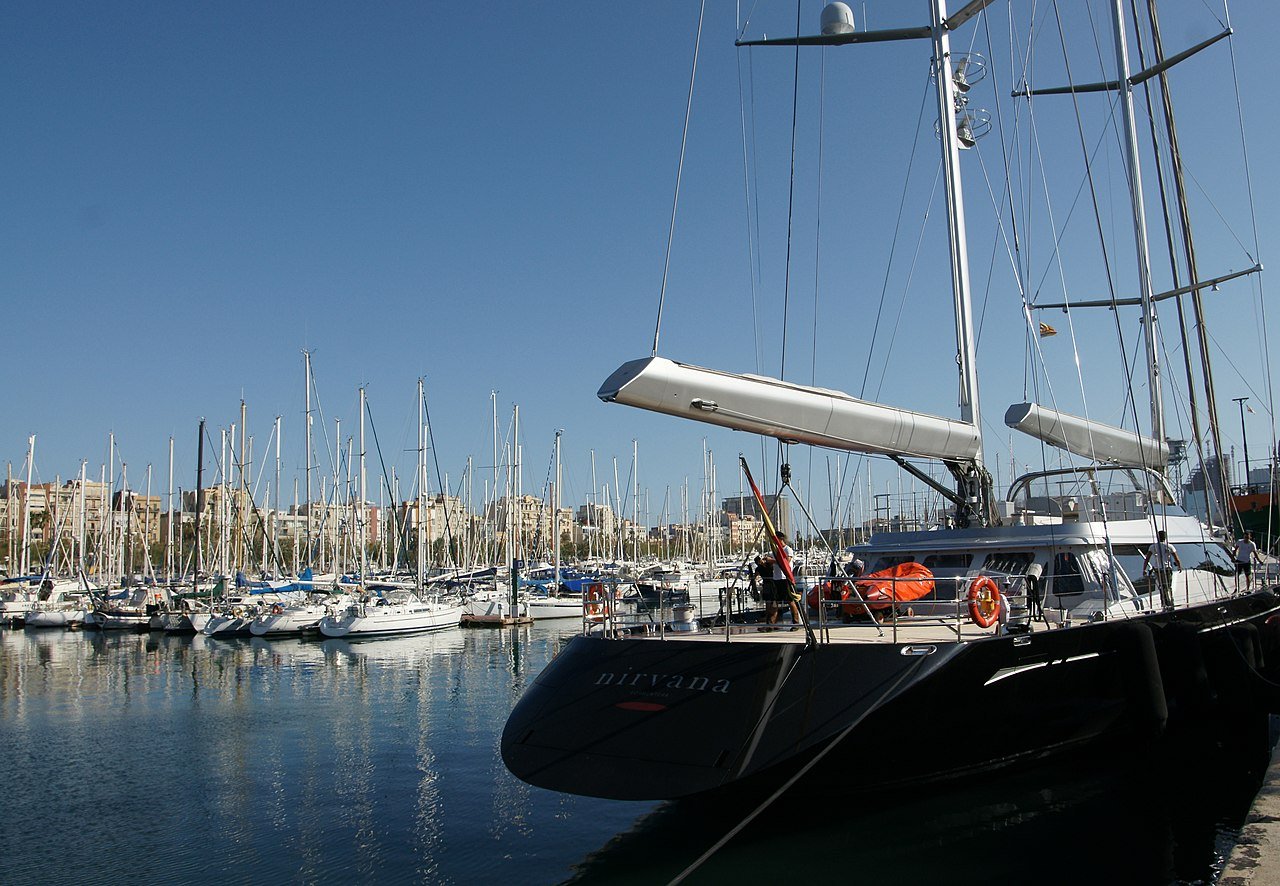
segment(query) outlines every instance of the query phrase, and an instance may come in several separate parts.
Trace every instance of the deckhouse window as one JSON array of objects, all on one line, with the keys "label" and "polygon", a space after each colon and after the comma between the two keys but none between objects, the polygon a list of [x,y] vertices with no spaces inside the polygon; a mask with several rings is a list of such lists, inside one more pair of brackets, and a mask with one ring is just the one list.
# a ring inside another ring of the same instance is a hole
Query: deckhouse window
[{"label": "deckhouse window", "polygon": [[905,563],[915,562],[915,555],[886,555],[878,558],[872,566],[871,572],[877,572]]},{"label": "deckhouse window", "polygon": [[990,574],[1024,575],[1035,557],[1031,552],[994,552],[987,555],[981,571]]},{"label": "deckhouse window", "polygon": [[1055,555],[1053,560],[1052,579],[1052,593],[1058,596],[1074,595],[1083,593],[1084,585],[1079,561],[1075,554],[1070,552],[1063,552]]},{"label": "deckhouse window", "polygon": [[967,569],[973,561],[973,553],[940,553],[927,555],[922,564],[931,570],[942,569]]}]

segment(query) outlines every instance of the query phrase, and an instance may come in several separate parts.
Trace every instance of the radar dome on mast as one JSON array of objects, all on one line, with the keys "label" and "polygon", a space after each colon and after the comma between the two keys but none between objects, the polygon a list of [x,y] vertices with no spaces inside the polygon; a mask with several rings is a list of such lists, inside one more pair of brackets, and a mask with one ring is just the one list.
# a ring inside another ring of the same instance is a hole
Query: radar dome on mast
[{"label": "radar dome on mast", "polygon": [[853,14],[851,8],[844,2],[832,2],[823,9],[820,20],[821,34],[825,36],[831,36],[854,33],[855,28]]}]

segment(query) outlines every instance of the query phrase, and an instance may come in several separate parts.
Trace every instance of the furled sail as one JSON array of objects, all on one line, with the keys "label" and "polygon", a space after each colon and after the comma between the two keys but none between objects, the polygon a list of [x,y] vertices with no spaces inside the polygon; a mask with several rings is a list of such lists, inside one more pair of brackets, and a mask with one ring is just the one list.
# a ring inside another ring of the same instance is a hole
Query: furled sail
[{"label": "furled sail", "polygon": [[982,439],[975,425],[861,400],[840,392],[805,386],[749,374],[734,374],[689,365],[654,356],[625,363],[604,382],[597,395],[600,399],[790,441],[851,451],[973,462],[979,458]]},{"label": "furled sail", "polygon": [[1071,415],[1030,403],[1011,405],[1004,416],[1006,425],[1071,453],[1105,463],[1162,470],[1169,461],[1169,448],[1164,442],[1127,430]]}]

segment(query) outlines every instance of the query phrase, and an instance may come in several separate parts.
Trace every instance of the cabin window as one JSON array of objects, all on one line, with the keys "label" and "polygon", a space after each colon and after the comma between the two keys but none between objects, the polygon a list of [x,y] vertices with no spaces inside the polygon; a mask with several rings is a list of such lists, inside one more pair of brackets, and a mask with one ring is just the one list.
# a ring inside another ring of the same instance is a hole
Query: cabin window
[{"label": "cabin window", "polygon": [[923,561],[923,565],[932,570],[949,568],[968,569],[973,560],[973,555],[969,553],[940,553],[928,555]]},{"label": "cabin window", "polygon": [[1206,544],[1196,543],[1179,543],[1175,545],[1180,560],[1184,568],[1210,571],[1220,575],[1233,575],[1235,570],[1233,557],[1219,544],[1210,542]]},{"label": "cabin window", "polygon": [[1145,550],[1137,545],[1114,545],[1112,550],[1117,562],[1131,581],[1141,580],[1143,574],[1143,566]]},{"label": "cabin window", "polygon": [[1070,552],[1064,552],[1055,555],[1053,561],[1052,578],[1052,593],[1059,597],[1083,593],[1084,587],[1083,578],[1079,561],[1075,554]]},{"label": "cabin window", "polygon": [[1035,557],[1031,552],[994,552],[987,555],[981,571],[990,574],[1024,575]]},{"label": "cabin window", "polygon": [[871,572],[878,572],[905,563],[915,562],[915,555],[886,555],[878,558],[873,565]]}]

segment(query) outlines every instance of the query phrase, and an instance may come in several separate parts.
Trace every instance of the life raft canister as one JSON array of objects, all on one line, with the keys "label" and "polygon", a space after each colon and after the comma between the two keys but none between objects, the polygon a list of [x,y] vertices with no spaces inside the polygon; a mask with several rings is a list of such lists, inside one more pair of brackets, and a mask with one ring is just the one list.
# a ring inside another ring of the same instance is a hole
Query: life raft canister
[{"label": "life raft canister", "polygon": [[970,616],[974,623],[983,628],[989,628],[996,624],[999,619],[1002,605],[1002,597],[996,582],[988,576],[983,575],[974,580],[969,587],[968,596],[968,607]]}]

